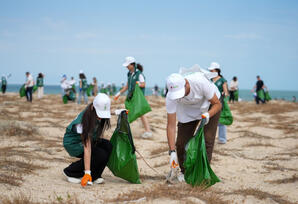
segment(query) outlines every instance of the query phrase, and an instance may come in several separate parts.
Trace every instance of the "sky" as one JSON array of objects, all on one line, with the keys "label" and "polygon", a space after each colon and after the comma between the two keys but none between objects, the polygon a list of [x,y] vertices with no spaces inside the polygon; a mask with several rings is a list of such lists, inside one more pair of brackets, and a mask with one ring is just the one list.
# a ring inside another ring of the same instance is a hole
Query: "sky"
[{"label": "sky", "polygon": [[143,65],[147,86],[159,85],[164,86],[166,77],[172,73],[178,72],[180,67],[190,67],[196,63],[206,70],[212,61],[220,63],[223,76],[230,81],[234,75],[238,77],[240,89],[251,89],[256,81],[256,75],[260,75],[269,90],[298,90],[298,0],[218,0],[198,1],[200,0],[178,1],[174,0],[168,1],[142,0],[110,1],[90,0],[86,1],[72,0],[50,0],[46,1],[34,0],[0,0],[0,74],[12,74],[7,83],[20,84],[25,81],[25,72],[30,71],[35,78],[40,71],[45,74],[45,84],[58,85],[63,73],[78,79],[79,71],[83,70],[90,83],[92,77],[96,77],[100,83],[113,83],[119,84],[127,80],[127,69],[122,65],[126,56],[134,56],[138,62]]}]

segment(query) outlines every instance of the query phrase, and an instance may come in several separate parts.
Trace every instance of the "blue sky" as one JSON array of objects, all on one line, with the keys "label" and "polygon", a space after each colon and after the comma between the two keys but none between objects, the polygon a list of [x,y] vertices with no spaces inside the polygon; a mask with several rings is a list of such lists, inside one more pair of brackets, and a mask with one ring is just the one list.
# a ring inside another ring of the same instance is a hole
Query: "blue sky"
[{"label": "blue sky", "polygon": [[221,64],[223,76],[229,81],[234,75],[238,77],[240,88],[245,89],[252,88],[256,80],[256,75],[260,75],[269,89],[282,90],[298,90],[298,1],[292,0],[258,0],[242,1],[238,0],[210,1],[129,1],[78,1],[72,0],[31,1],[0,0],[0,74],[13,73],[8,83],[23,83],[25,79],[25,72],[30,71],[35,77],[39,71],[45,73],[45,84],[58,84],[62,74],[78,77],[79,70],[83,69],[89,80],[95,75],[101,83],[115,82],[119,84],[126,79],[126,68],[122,67],[125,56],[133,56],[143,65],[148,87],[155,84],[164,85],[165,79],[170,73],[177,72],[181,66],[188,67],[197,64],[206,69],[213,60]]}]

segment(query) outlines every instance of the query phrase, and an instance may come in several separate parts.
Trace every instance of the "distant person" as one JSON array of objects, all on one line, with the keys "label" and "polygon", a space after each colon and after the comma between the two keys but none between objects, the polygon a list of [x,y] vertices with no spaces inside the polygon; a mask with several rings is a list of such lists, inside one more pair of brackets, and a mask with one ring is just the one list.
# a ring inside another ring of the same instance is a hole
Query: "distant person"
[{"label": "distant person", "polygon": [[157,97],[159,94],[159,89],[158,85],[155,85],[153,88],[153,95]]},{"label": "distant person", "polygon": [[32,102],[32,95],[34,83],[34,80],[32,76],[29,72],[26,72],[26,80],[25,84],[26,96],[28,102]]},{"label": "distant person", "polygon": [[[119,91],[125,87],[125,83],[123,82],[121,82],[121,86],[119,90]],[[125,95],[125,92],[123,92],[122,91],[121,96]]]},{"label": "distant person", "polygon": [[[215,84],[219,91],[221,95],[220,100],[223,108],[223,104],[224,98],[228,96],[229,95],[228,92],[227,82],[225,78],[221,75],[221,71],[220,66],[218,63],[214,62],[213,61],[208,69],[212,72],[217,72],[218,75],[214,78],[212,80]],[[225,144],[227,141],[226,132],[226,126],[220,123],[218,123],[218,143],[221,144]]]},{"label": "distant person", "polygon": [[44,75],[41,73],[39,73],[37,78],[36,81],[37,88],[38,86],[37,93],[38,99],[41,99],[43,97],[44,93]]},{"label": "distant person", "polygon": [[108,83],[106,88],[107,92],[107,93],[110,97],[112,94],[112,88],[111,83]]},{"label": "distant person", "polygon": [[78,104],[82,103],[81,102],[82,95],[84,97],[84,101],[86,105],[88,103],[87,90],[88,86],[87,81],[85,74],[81,71],[80,71],[81,73],[79,75],[80,80],[79,83],[79,93]]},{"label": "distant person", "polygon": [[117,89],[115,83],[112,83],[112,91],[111,95],[115,95],[117,91]]},{"label": "distant person", "polygon": [[92,95],[95,96],[98,94],[98,83],[96,77],[93,77],[93,81],[92,84],[93,86]]},{"label": "distant person", "polygon": [[292,98],[292,102],[296,103],[294,102],[296,102],[296,97],[294,95]]},{"label": "distant person", "polygon": [[109,160],[112,149],[112,145],[109,140],[104,139],[103,136],[105,131],[110,128],[110,98],[105,94],[99,93],[94,99],[92,103],[87,106],[68,126],[64,135],[63,144],[66,151],[73,157],[79,158],[79,160],[70,164],[63,172],[69,182],[74,183],[80,183],[83,187],[88,184],[92,185],[92,183],[100,184],[104,182],[102,174]]},{"label": "distant person", "polygon": [[257,80],[256,84],[253,89],[253,90],[251,91],[256,93],[255,98],[256,104],[259,104],[259,100],[260,101],[264,104],[266,103],[264,95],[265,95],[264,89],[266,88],[267,90],[267,87],[263,84],[265,83],[261,80],[260,76],[257,76]]},{"label": "distant person", "polygon": [[6,93],[7,85],[7,79],[8,77],[4,75],[2,75],[1,80],[1,86],[2,94],[5,94]]},{"label": "distant person", "polygon": [[[123,66],[127,68],[128,69],[127,78],[127,82],[125,86],[115,95],[115,100],[117,100],[121,94],[128,90],[128,97],[132,96],[136,83],[138,83],[144,95],[145,95],[145,87],[146,83],[145,82],[145,78],[143,74],[143,67],[141,64],[137,63],[134,57],[126,57]],[[147,117],[143,115],[139,118],[141,118],[145,131],[142,135],[142,138],[146,139],[148,138],[152,138],[152,134]]]},{"label": "distant person", "polygon": [[60,82],[61,85],[60,85],[62,89],[62,98],[66,93],[67,95],[67,91],[71,88],[71,86],[68,80],[67,81],[67,77],[65,73],[62,77],[62,78]]},{"label": "distant person", "polygon": [[76,86],[75,88],[76,81],[72,75],[71,80],[69,80],[69,83],[72,88],[73,92],[76,93]]},{"label": "distant person", "polygon": [[238,83],[237,78],[238,77],[234,76],[230,83],[229,90],[230,95],[229,99],[229,103],[230,102],[234,103],[235,99],[235,92],[238,91]]}]

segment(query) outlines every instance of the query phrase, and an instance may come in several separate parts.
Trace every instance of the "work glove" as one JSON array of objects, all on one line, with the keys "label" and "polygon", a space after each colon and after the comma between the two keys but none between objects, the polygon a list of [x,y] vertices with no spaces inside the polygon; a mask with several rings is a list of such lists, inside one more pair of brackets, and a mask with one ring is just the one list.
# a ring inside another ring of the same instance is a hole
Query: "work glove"
[{"label": "work glove", "polygon": [[202,119],[203,119],[207,120],[205,121],[205,125],[207,125],[209,121],[209,117],[210,117],[208,112],[206,112],[201,115]]},{"label": "work glove", "polygon": [[116,99],[117,101],[120,96],[121,92],[119,91],[114,97],[115,102],[116,101]]},{"label": "work glove", "polygon": [[92,184],[92,182],[91,171],[89,170],[85,170],[85,174],[83,178],[81,180],[81,186],[84,187],[88,184],[86,183],[91,184]]},{"label": "work glove", "polygon": [[170,157],[170,164],[171,168],[175,169],[175,168],[179,166],[177,157],[177,153],[175,152],[171,152]]}]

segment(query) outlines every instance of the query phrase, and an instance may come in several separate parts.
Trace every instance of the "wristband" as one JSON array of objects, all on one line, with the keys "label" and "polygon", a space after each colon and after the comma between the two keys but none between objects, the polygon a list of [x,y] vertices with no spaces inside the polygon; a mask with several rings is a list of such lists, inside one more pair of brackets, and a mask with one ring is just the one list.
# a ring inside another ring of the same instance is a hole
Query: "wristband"
[{"label": "wristband", "polygon": [[85,170],[85,174],[87,174],[91,175],[91,170]]}]

